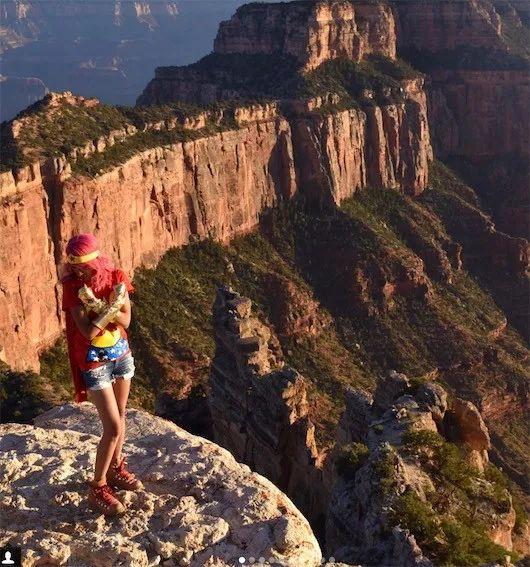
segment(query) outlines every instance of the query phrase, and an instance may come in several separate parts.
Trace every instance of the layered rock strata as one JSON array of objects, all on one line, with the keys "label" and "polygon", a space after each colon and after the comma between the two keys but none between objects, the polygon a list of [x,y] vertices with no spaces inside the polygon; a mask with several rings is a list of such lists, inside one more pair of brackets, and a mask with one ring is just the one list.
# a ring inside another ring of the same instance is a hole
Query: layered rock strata
[{"label": "layered rock strata", "polygon": [[[393,0],[396,23],[398,52],[429,75],[427,82],[429,124],[436,154],[442,158],[458,156],[467,160],[484,176],[473,183],[481,192],[501,229],[509,234],[529,238],[528,206],[530,127],[530,82],[528,40],[530,36],[527,7],[516,0],[493,2],[486,0],[471,0],[467,2],[426,2]],[[514,165],[514,157],[520,164]]]},{"label": "layered rock strata", "polygon": [[80,564],[93,566],[124,565],[132,567],[146,567],[159,564],[166,566],[225,566],[237,564],[239,557],[263,557],[268,565],[293,565],[316,566],[321,564],[321,551],[308,523],[289,499],[265,478],[238,463],[229,452],[202,438],[193,436],[172,423],[132,408],[127,413],[128,429],[126,447],[130,467],[145,484],[145,491],[119,493],[127,508],[125,515],[111,522],[87,508],[85,499],[88,479],[92,476],[94,458],[101,430],[96,408],[91,404],[57,406],[36,419],[36,425],[6,424],[0,426],[1,514],[0,545],[10,544],[22,546],[25,565]]},{"label": "layered rock strata", "polygon": [[322,523],[325,511],[324,454],[319,454],[314,437],[314,426],[308,417],[305,379],[295,370],[285,365],[280,345],[275,335],[251,313],[251,300],[238,295],[229,288],[220,287],[212,310],[216,344],[216,352],[211,366],[209,404],[212,417],[214,440],[229,450],[234,456],[265,476],[289,495],[309,519],[317,524]]},{"label": "layered rock strata", "polygon": [[58,270],[68,238],[77,232],[89,231],[96,233],[105,251],[126,271],[131,272],[138,266],[153,266],[169,247],[185,245],[192,239],[211,235],[224,241],[255,228],[262,210],[275,204],[281,198],[290,198],[296,190],[296,183],[290,127],[284,119],[278,118],[265,122],[253,122],[234,130],[199,139],[144,151],[111,170],[92,179],[71,175],[70,163],[64,158],[56,158],[15,171],[2,174],[0,178],[0,195],[3,200],[0,210],[0,237],[3,253],[0,257],[0,318],[0,351],[2,359],[17,369],[32,368],[38,370],[38,351],[50,345],[60,332],[61,322]]},{"label": "layered rock strata", "polygon": [[230,20],[221,23],[214,47],[216,53],[226,54],[243,53],[281,54],[295,57],[304,68],[308,70],[316,67],[326,60],[344,57],[359,61],[369,54],[379,54],[394,59],[396,52],[396,40],[394,19],[390,6],[366,1],[351,3],[332,0],[324,0],[319,2],[304,2],[285,4],[276,4],[256,3],[242,6]]},{"label": "layered rock strata", "polygon": [[427,163],[431,157],[424,98],[420,85],[411,83],[408,102],[388,107],[346,111],[326,116],[318,114],[286,120],[273,104],[236,109],[234,115],[240,127],[188,141],[142,151],[126,161],[92,178],[72,174],[69,158],[54,158],[0,175],[0,194],[3,206],[0,210],[0,237],[5,243],[6,254],[0,257],[0,303],[6,306],[0,313],[0,353],[2,359],[17,369],[38,369],[38,352],[52,343],[61,330],[60,293],[55,265],[60,265],[67,240],[76,231],[96,232],[106,252],[124,269],[131,272],[139,266],[153,266],[168,248],[186,244],[192,239],[211,235],[224,241],[256,228],[261,211],[302,191],[315,200],[328,203],[339,203],[358,189],[374,183],[386,183],[413,194],[420,192],[427,181]]},{"label": "layered rock strata", "polygon": [[331,197],[336,204],[353,194],[356,188],[371,186],[395,187],[413,195],[420,194],[428,183],[428,164],[433,159],[426,108],[426,100],[421,78],[408,82],[405,86],[407,97],[404,102],[382,106],[377,105],[331,113],[316,113],[303,117],[298,117],[291,120],[295,153],[298,163],[304,163],[304,167],[299,169],[299,182],[305,193],[317,200]]},{"label": "layered rock strata", "polygon": [[419,0],[393,0],[394,14],[396,18],[397,40],[399,48],[412,47],[420,51],[435,52],[445,49],[449,50],[464,46],[469,47],[484,47],[500,49],[506,49],[507,44],[502,35],[502,20],[493,3],[486,0],[471,0],[464,2],[439,1],[433,0],[426,2]]},{"label": "layered rock strata", "polygon": [[461,155],[475,159],[515,153],[527,156],[530,143],[530,73],[526,71],[504,70],[477,70],[442,69],[431,71],[428,90],[429,112],[437,155],[442,158],[451,155]]}]

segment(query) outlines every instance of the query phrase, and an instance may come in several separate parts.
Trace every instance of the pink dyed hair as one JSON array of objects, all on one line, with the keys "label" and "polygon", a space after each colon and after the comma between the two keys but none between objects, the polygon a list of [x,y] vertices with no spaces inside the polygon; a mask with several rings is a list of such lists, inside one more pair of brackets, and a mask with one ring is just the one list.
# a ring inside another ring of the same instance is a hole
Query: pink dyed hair
[{"label": "pink dyed hair", "polygon": [[[112,284],[112,274],[115,268],[110,259],[105,255],[101,253],[96,259],[78,265],[87,266],[95,270],[95,272],[92,277],[90,286],[96,292],[101,290],[107,286]],[[66,254],[69,255],[81,256],[99,250],[98,242],[94,235],[89,233],[75,235],[69,241],[66,248]],[[69,264],[67,262],[66,267],[66,275],[74,275]]]}]

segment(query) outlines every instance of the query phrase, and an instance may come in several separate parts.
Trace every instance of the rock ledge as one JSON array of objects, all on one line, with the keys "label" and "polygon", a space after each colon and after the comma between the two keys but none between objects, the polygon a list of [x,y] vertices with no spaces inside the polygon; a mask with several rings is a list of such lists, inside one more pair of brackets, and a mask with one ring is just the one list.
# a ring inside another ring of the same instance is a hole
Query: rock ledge
[{"label": "rock ledge", "polygon": [[172,423],[139,410],[129,409],[127,415],[127,437],[125,448],[130,467],[143,481],[146,489],[137,493],[121,491],[129,511],[121,518],[107,519],[84,506],[85,481],[90,478],[100,431],[100,424],[94,405],[87,402],[77,405],[69,404],[55,408],[37,418],[35,426],[11,423],[0,426],[0,546],[8,543],[23,545],[25,565],[78,565],[147,567],[153,565],[225,566],[237,564],[239,556],[267,559],[265,564],[314,566],[320,564],[323,555],[307,521],[288,498],[266,479],[235,460],[229,452],[202,438],[191,435]]}]

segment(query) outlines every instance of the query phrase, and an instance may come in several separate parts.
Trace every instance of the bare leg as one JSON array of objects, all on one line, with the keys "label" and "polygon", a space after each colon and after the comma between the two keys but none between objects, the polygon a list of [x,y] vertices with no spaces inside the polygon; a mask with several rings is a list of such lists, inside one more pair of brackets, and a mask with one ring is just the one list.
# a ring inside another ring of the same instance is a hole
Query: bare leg
[{"label": "bare leg", "polygon": [[117,441],[111,463],[119,463],[122,457],[121,453],[125,438],[125,419],[126,407],[131,385],[131,380],[120,377],[116,377],[113,387],[115,398],[121,422],[121,427],[120,434]]},{"label": "bare leg", "polygon": [[103,427],[103,434],[98,445],[95,466],[94,483],[98,485],[106,484],[106,475],[114,453],[116,445],[121,433],[122,423],[115,396],[111,387],[99,390],[89,390],[92,400],[98,411]]}]

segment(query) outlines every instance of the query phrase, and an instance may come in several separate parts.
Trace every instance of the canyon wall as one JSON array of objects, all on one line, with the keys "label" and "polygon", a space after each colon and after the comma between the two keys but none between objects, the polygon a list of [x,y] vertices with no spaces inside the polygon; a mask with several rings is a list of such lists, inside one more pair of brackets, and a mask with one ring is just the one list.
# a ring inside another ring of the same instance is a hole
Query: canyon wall
[{"label": "canyon wall", "polygon": [[0,307],[0,359],[16,368],[38,368],[37,352],[41,347],[50,345],[61,330],[58,311],[59,289],[54,254],[54,243],[50,232],[49,219],[50,206],[47,194],[44,190],[40,167],[37,165],[18,171],[16,183],[12,176],[11,195],[3,185],[0,191]]},{"label": "canyon wall", "polygon": [[470,184],[478,189],[486,207],[492,214],[498,229],[511,235],[528,239],[530,235],[530,206],[528,198],[528,189],[530,185],[530,74],[528,67],[526,70],[508,69],[491,70],[465,69],[435,69],[430,74],[426,89],[433,147],[438,156],[451,160],[455,168],[460,170]]},{"label": "canyon wall", "polygon": [[411,0],[393,0],[392,3],[396,17],[397,41],[400,48],[411,47],[428,52],[434,52],[446,49],[452,49],[463,46],[470,47],[494,47],[500,49],[506,48],[506,42],[502,36],[502,19],[491,2],[487,0],[470,0],[463,2],[454,2],[447,0],[435,1]]},{"label": "canyon wall", "polygon": [[306,70],[313,69],[326,60],[344,57],[359,61],[369,54],[378,54],[395,59],[396,49],[396,40],[394,19],[390,6],[366,1],[352,3],[329,1],[321,2],[303,2],[288,4],[251,4],[242,6],[230,20],[221,23],[214,47],[215,53],[226,54],[243,53],[281,54],[295,57]]},{"label": "canyon wall", "polygon": [[487,0],[471,0],[467,2],[427,2],[394,0],[398,53],[429,75],[426,84],[429,120],[434,150],[439,157],[452,160],[454,167],[464,176],[471,174],[466,180],[478,189],[486,207],[492,214],[500,229],[514,236],[528,238],[530,234],[528,197],[530,146],[530,36],[527,4],[514,0],[495,2]]},{"label": "canyon wall", "polygon": [[[300,192],[318,202],[337,204],[364,186],[387,185],[412,195],[419,195],[428,184],[428,164],[432,159],[431,136],[443,155],[458,153],[489,158],[499,152],[522,152],[528,144],[528,129],[522,119],[528,104],[528,78],[501,71],[478,72],[441,70],[426,78],[400,80],[400,100],[377,103],[372,99],[347,110],[325,97],[291,102],[283,117],[285,102],[235,109],[231,129],[214,128],[192,140],[146,150],[92,178],[70,173],[70,163],[61,157],[0,175],[0,239],[2,243],[0,265],[0,358],[17,369],[38,368],[38,352],[51,344],[61,331],[60,294],[57,269],[67,240],[75,231],[94,231],[110,255],[129,273],[139,266],[153,266],[167,249],[210,234],[224,241],[255,228],[261,211]],[[465,2],[396,2],[386,5],[326,1],[244,6],[219,32],[215,49],[220,56],[253,51],[266,55],[279,51],[296,59],[308,69],[341,54],[357,60],[372,52],[395,58],[396,45],[402,50],[413,48],[433,51],[461,47],[469,36],[471,46],[502,48],[504,39],[497,15],[488,2],[472,0]],[[146,105],[183,99],[211,102],[231,95],[221,84],[210,84],[187,68],[161,67],[140,98]],[[527,252],[521,239],[496,241],[495,256],[510,272],[525,273]],[[70,161],[93,152],[106,153],[110,142],[98,139],[68,155]],[[206,116],[195,116],[178,123],[196,132],[205,126]],[[117,134],[113,144],[136,134],[132,127]],[[296,25],[299,35],[282,33]],[[176,126],[151,124],[153,129]],[[491,77],[496,88],[487,88]]]},{"label": "canyon wall", "polygon": [[291,121],[295,151],[297,155],[297,162],[305,164],[299,171],[299,181],[306,194],[312,195],[314,199],[332,197],[337,204],[354,193],[357,188],[369,186],[383,186],[400,188],[413,196],[421,193],[428,183],[428,164],[433,158],[428,125],[426,101],[422,78],[403,83],[407,96],[405,102],[378,106],[370,106],[333,113],[317,114],[296,118]]},{"label": "canyon wall", "polygon": [[[388,184],[415,195],[426,187],[428,162],[432,157],[427,126],[426,103],[420,83],[410,83],[406,102],[395,105],[324,114],[317,111],[286,120],[274,105],[257,105],[234,110],[234,119],[238,127],[188,141],[142,151],[126,161],[92,178],[72,174],[70,162],[65,158],[53,158],[16,171],[0,173],[0,239],[6,244],[0,257],[0,304],[6,306],[0,313],[0,358],[16,369],[39,369],[38,352],[52,344],[61,331],[60,290],[56,265],[60,265],[68,237],[77,232],[90,231],[95,233],[110,256],[129,273],[139,266],[153,266],[169,247],[185,245],[192,238],[203,238],[209,235],[224,241],[255,228],[263,210],[303,190],[313,199],[338,202],[371,183]],[[104,152],[115,143],[100,139],[67,158]],[[134,136],[134,129],[128,129],[122,136]],[[65,94],[65,100],[76,101]]]},{"label": "canyon wall", "polygon": [[473,158],[491,157],[513,152],[527,155],[530,143],[530,74],[526,71],[504,70],[447,70],[435,70],[430,74],[429,89],[429,113],[433,126],[433,134],[437,155],[444,157],[448,155],[463,155]]},{"label": "canyon wall", "polygon": [[68,237],[78,232],[93,231],[99,238],[103,248],[121,267],[130,273],[138,266],[153,266],[168,248],[185,244],[192,238],[203,238],[210,235],[223,241],[255,228],[262,210],[275,204],[279,197],[289,198],[295,192],[296,184],[290,127],[284,119],[276,119],[268,122],[252,123],[238,129],[191,141],[144,151],[106,173],[92,178],[71,176],[69,162],[59,158],[0,175],[0,240],[3,244],[0,259],[0,357],[16,369],[39,369],[38,351],[51,345],[61,330],[60,293],[57,268],[61,262]]},{"label": "canyon wall", "polygon": [[514,33],[524,34],[527,26],[517,4],[508,0],[501,5],[485,0],[471,0],[467,2],[428,2],[395,0],[393,4],[396,21],[398,52],[421,67],[425,66],[428,73],[429,112],[437,153],[441,158],[451,153],[473,157],[491,156],[512,152],[528,154],[530,117],[530,78],[528,62],[519,54],[521,48],[515,44]]},{"label": "canyon wall", "polygon": [[274,205],[280,197],[288,198],[294,194],[296,186],[290,128],[286,120],[279,119],[266,122],[253,123],[239,129],[165,147],[157,147],[140,153],[122,165],[98,176],[92,180],[73,178],[64,183],[62,199],[57,203],[59,222],[59,254],[64,252],[64,244],[70,235],[79,231],[94,231],[124,269],[131,271],[139,265],[153,265],[169,247],[185,245],[192,237],[203,238],[209,235],[225,241],[236,235],[247,232],[257,225],[259,214],[263,209]]}]

